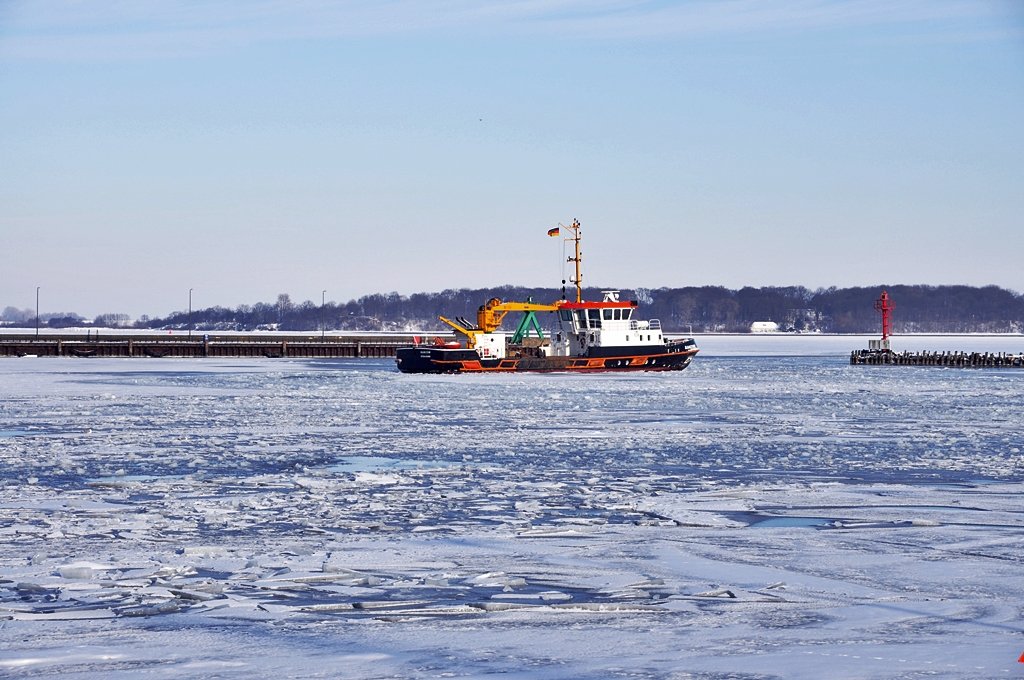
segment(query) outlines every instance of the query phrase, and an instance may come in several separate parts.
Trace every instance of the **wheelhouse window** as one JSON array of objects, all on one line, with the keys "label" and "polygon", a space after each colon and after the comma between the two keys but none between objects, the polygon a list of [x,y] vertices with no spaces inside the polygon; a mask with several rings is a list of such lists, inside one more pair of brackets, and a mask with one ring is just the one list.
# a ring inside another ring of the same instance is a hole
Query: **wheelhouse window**
[{"label": "wheelhouse window", "polygon": [[590,328],[601,328],[601,319],[600,314],[601,310],[597,309],[588,309],[588,316],[590,323]]}]

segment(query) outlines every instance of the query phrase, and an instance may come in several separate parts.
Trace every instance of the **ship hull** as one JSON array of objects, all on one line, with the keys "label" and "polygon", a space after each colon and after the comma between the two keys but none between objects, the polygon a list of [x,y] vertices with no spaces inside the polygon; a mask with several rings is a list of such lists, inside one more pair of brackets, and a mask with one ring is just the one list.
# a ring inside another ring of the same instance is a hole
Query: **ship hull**
[{"label": "ship hull", "polygon": [[684,370],[699,351],[691,339],[664,344],[631,348],[593,347],[583,356],[564,357],[556,356],[521,356],[498,359],[481,359],[474,349],[426,346],[403,347],[397,350],[396,362],[400,371],[406,373],[470,373],[493,372],[615,372]]}]

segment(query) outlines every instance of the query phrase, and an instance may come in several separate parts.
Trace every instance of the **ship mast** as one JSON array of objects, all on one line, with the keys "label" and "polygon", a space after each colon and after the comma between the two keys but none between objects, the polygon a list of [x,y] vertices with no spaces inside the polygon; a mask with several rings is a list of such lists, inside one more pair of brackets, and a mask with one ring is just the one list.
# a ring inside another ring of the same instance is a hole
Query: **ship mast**
[{"label": "ship mast", "polygon": [[581,257],[580,246],[581,234],[580,223],[575,218],[569,228],[573,230],[574,236],[573,238],[575,247],[574,253],[574,257],[571,257],[566,261],[575,263],[575,278],[569,279],[576,287],[576,303],[582,302],[582,292]]}]

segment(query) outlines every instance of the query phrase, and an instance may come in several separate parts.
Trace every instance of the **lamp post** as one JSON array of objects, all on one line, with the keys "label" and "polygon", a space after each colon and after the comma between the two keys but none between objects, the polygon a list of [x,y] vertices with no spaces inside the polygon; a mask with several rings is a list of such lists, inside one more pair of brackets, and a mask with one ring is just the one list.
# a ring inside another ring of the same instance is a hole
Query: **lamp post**
[{"label": "lamp post", "polygon": [[41,287],[37,286],[36,291],[36,320],[35,339],[38,340],[39,334],[40,317],[39,312],[39,300],[40,288]]},{"label": "lamp post", "polygon": [[189,300],[188,323],[188,337],[191,338],[192,332],[192,294],[193,290],[191,287],[189,290]]},{"label": "lamp post", "polygon": [[322,341],[325,336],[324,311],[326,290],[322,290],[322,300],[320,314],[321,335]]}]

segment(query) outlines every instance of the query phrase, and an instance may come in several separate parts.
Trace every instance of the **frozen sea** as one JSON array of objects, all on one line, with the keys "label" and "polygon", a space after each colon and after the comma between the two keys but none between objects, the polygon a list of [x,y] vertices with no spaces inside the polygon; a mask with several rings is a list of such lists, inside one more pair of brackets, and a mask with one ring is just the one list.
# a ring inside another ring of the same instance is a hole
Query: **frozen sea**
[{"label": "frozen sea", "polygon": [[[849,366],[848,352],[867,343],[855,338],[697,338],[704,351],[685,372],[659,374],[414,376],[399,374],[390,360],[9,359],[0,361],[0,677],[23,678],[784,678],[1021,678],[1024,637],[1024,371]],[[1021,337],[950,339],[945,348],[934,339],[908,339],[906,349],[1022,351]]]}]

